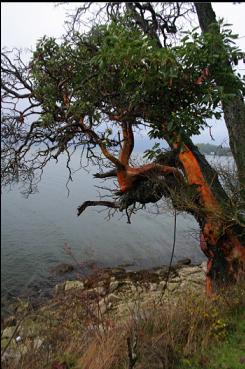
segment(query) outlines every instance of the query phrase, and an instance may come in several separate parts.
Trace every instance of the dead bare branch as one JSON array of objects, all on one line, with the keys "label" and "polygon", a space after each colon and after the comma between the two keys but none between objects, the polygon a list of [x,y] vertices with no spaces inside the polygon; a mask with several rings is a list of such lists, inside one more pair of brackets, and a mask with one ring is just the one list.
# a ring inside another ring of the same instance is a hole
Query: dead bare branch
[{"label": "dead bare branch", "polygon": [[84,212],[87,207],[94,206],[103,206],[111,208],[118,209],[120,208],[120,204],[116,203],[115,202],[98,200],[99,201],[86,201],[77,208],[78,212],[77,211],[77,216],[80,216],[81,213]]}]

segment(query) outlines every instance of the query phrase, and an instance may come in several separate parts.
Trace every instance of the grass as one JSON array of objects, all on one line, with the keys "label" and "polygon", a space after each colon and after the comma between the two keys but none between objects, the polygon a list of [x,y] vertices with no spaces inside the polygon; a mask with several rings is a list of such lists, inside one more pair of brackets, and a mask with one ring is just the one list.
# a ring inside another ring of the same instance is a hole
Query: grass
[{"label": "grass", "polygon": [[18,360],[12,358],[3,362],[3,369],[134,369],[242,369],[245,365],[245,287],[244,283],[239,286],[227,289],[219,295],[211,298],[188,291],[159,305],[142,309],[138,302],[137,309],[124,319],[118,319],[113,311],[108,315],[100,316],[81,292],[70,293],[50,302],[50,304],[35,312],[31,312],[27,318],[28,323],[32,319],[39,328],[38,336],[42,339],[41,347],[36,347],[33,339],[29,338],[24,344],[29,344],[29,349],[20,355]]},{"label": "grass", "polygon": [[183,362],[183,369],[187,368],[192,369],[244,369],[245,365],[245,314],[244,310],[239,312],[235,318],[232,318],[233,326],[227,337],[225,341],[214,347],[209,351],[208,356],[202,355],[191,360],[187,360]]}]

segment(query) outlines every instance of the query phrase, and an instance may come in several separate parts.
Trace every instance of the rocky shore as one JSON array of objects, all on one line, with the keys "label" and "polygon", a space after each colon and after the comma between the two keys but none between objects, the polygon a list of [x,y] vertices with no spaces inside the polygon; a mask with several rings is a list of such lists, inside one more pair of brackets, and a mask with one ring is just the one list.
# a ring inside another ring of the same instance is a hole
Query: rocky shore
[{"label": "rocky shore", "polygon": [[8,317],[4,322],[1,339],[3,356],[3,360],[10,358],[17,360],[32,347],[36,349],[45,346],[47,337],[47,323],[51,327],[60,324],[60,319],[69,311],[69,317],[76,316],[76,320],[80,320],[92,329],[94,323],[103,330],[103,320],[107,317],[112,321],[117,321],[138,312],[145,307],[149,308],[170,298],[172,299],[184,290],[188,289],[202,293],[205,287],[206,261],[199,265],[191,265],[188,259],[180,262],[170,269],[166,266],[155,268],[149,270],[129,271],[122,267],[114,268],[107,268],[96,271],[92,276],[77,280],[67,280],[55,286],[53,297],[44,305],[34,310],[27,301],[20,300],[15,306],[13,315]]},{"label": "rocky shore", "polygon": [[63,283],[56,285],[55,290],[56,295],[77,291],[83,292],[87,299],[99,303],[99,314],[104,314],[110,310],[115,312],[116,315],[124,315],[131,311],[136,301],[141,301],[141,305],[149,305],[150,303],[176,295],[183,290],[189,288],[195,291],[199,290],[204,292],[206,269],[206,261],[199,265],[186,265],[181,262],[170,269],[166,266],[155,268],[148,270],[142,270],[134,272],[127,271],[123,268],[110,268],[104,269],[93,276],[83,281],[79,280],[67,281]]}]

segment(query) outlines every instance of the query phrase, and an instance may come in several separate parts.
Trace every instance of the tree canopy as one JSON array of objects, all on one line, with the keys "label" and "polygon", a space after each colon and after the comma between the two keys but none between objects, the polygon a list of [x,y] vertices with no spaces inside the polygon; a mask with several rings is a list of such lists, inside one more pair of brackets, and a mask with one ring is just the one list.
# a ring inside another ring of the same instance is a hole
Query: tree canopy
[{"label": "tree canopy", "polygon": [[[16,178],[20,178],[22,171],[34,174],[35,161],[39,162],[38,166],[42,168],[50,158],[56,158],[71,146],[84,144],[91,155],[95,146],[110,148],[114,151],[122,145],[117,134],[119,116],[125,121],[130,119],[135,129],[141,125],[149,125],[151,138],[164,138],[162,124],[166,121],[168,133],[165,139],[174,140],[176,134],[185,134],[189,136],[199,133],[206,124],[206,119],[213,116],[220,118],[220,98],[228,98],[239,90],[244,90],[243,81],[229,72],[225,74],[224,86],[217,86],[213,77],[213,69],[217,73],[220,63],[229,56],[230,62],[242,57],[242,53],[234,44],[234,36],[224,24],[221,33],[217,34],[215,28],[208,34],[201,34],[195,29],[185,35],[178,46],[159,48],[157,41],[144,34],[139,27],[132,25],[127,16],[116,22],[112,21],[106,25],[97,25],[85,34],[76,33],[71,39],[65,39],[60,43],[54,39],[45,37],[38,42],[30,64],[25,66],[18,55],[18,68],[5,51],[2,55],[2,87],[3,119],[2,123],[3,145],[3,182]],[[37,153],[34,159],[28,159],[23,166],[17,164],[24,161],[27,154],[34,145]],[[25,109],[21,111],[20,100],[26,100]],[[223,45],[223,50],[217,50],[216,44]],[[31,123],[30,117],[35,117],[35,121]],[[42,149],[38,147],[37,143],[42,143]]]}]

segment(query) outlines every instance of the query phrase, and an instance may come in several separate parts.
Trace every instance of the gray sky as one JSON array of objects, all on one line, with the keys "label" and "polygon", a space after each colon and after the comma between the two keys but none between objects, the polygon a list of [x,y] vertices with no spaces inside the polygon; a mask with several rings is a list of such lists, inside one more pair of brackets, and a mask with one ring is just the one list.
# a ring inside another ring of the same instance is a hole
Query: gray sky
[{"label": "gray sky", "polygon": [[[67,9],[75,8],[79,3],[72,3],[60,6],[56,6],[51,2],[47,3],[37,2],[33,3],[21,2],[2,2],[1,5],[2,14],[1,19],[1,41],[2,47],[6,46],[8,48],[16,47],[21,48],[34,48],[37,40],[45,35],[51,36],[59,38],[65,32],[64,24]],[[235,5],[231,2],[225,3],[212,3],[215,12],[218,18],[224,18],[227,23],[233,24],[232,28],[234,32],[239,34],[239,38],[237,44],[245,51],[245,29],[244,25],[245,13],[245,3]],[[228,143],[228,134],[224,122],[220,121],[212,121],[212,134],[215,139],[212,143],[217,144]],[[194,142],[211,142],[209,131],[205,130],[199,137],[193,137]],[[244,65],[240,64],[239,67],[245,69]]]}]

